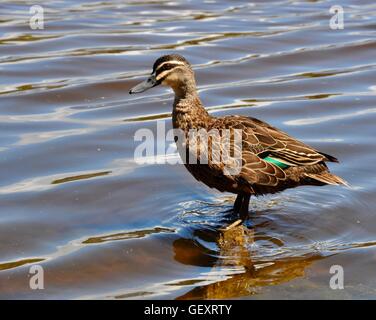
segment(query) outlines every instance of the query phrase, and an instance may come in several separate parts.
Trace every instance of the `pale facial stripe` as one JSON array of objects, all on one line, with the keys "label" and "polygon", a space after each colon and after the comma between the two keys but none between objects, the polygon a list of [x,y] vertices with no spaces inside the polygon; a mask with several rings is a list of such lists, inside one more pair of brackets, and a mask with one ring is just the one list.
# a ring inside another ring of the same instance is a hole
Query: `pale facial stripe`
[{"label": "pale facial stripe", "polygon": [[165,77],[167,74],[180,67],[180,66],[181,65],[177,66],[171,69],[166,70],[157,75],[156,78],[157,81]]},{"label": "pale facial stripe", "polygon": [[181,65],[185,65],[185,63],[181,61],[171,60],[170,61],[166,61],[158,65],[157,69],[156,70],[156,71],[162,67],[164,65],[168,64]]}]

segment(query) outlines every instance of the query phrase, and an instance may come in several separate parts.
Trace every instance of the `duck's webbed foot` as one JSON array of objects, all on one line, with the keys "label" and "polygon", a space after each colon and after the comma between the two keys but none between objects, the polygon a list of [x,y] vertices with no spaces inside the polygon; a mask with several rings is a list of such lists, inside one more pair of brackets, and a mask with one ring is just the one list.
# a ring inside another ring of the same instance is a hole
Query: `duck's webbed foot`
[{"label": "duck's webbed foot", "polygon": [[219,230],[223,232],[230,230],[236,227],[241,224],[242,224],[243,220],[239,219],[238,219],[233,222],[229,224],[228,225],[221,228]]}]

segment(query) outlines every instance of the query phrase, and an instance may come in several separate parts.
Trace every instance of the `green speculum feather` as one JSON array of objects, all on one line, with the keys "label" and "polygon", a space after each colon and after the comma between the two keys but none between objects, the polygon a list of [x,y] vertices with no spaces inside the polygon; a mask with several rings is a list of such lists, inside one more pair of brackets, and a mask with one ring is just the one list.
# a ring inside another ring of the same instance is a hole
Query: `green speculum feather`
[{"label": "green speculum feather", "polygon": [[283,163],[282,162],[271,157],[267,156],[268,157],[263,158],[263,160],[276,165],[282,169],[288,168],[289,166],[287,164]]}]

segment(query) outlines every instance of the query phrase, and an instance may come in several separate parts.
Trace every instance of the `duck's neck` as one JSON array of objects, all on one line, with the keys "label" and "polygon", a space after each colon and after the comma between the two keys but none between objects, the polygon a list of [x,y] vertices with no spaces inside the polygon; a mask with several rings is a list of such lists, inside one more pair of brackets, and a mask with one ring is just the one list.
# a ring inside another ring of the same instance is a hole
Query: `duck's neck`
[{"label": "duck's neck", "polygon": [[175,93],[175,97],[172,116],[173,124],[173,128],[179,128],[185,131],[192,129],[196,129],[203,128],[207,127],[211,120],[211,117],[208,113],[203,106],[201,102],[194,84],[189,84],[185,85],[182,85],[173,89]]}]

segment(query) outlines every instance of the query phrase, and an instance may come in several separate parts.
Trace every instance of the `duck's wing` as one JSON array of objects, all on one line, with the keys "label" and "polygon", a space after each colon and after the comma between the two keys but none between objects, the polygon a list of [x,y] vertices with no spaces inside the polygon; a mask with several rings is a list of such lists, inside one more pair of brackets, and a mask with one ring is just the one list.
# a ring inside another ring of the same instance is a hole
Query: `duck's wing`
[{"label": "duck's wing", "polygon": [[[260,128],[248,118],[236,116],[227,116],[229,117],[216,118],[211,125],[209,129],[215,129],[219,130],[228,129],[232,132],[232,137],[235,134],[232,129],[241,130],[242,143],[241,144],[241,151],[237,144],[230,142],[230,154],[241,154],[241,171],[234,177],[235,181],[245,184],[268,186],[276,187],[281,181],[286,180],[286,174],[284,170],[278,166],[263,159],[261,155],[267,151],[270,146],[277,145],[277,142],[269,135],[265,129]],[[222,152],[229,152],[226,150],[222,150]]]},{"label": "duck's wing", "polygon": [[231,116],[222,118],[222,125],[227,128],[242,129],[243,145],[243,151],[249,150],[260,158],[263,159],[268,156],[280,162],[289,166],[306,166],[328,161],[335,162],[339,162],[336,158],[318,151],[311,147],[303,143],[274,127],[260,120],[250,117]]}]

